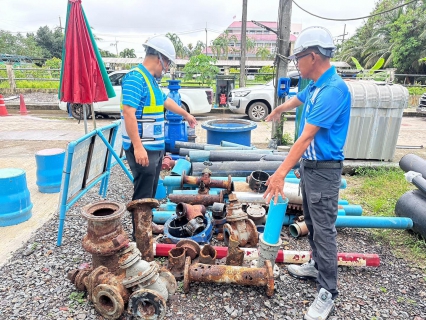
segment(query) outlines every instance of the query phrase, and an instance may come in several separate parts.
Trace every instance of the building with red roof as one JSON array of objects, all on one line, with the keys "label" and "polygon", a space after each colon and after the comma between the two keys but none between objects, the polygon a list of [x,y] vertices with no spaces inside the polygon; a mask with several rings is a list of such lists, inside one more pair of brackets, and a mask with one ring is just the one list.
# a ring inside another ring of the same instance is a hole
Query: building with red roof
[{"label": "building with red roof", "polygon": [[[270,53],[268,60],[273,60],[273,56],[276,52],[277,38],[277,34],[272,31],[277,31],[278,23],[269,21],[260,21],[256,24],[250,21],[247,21],[246,30],[247,37],[254,41],[255,48],[246,53],[247,60],[261,60],[261,57],[257,57],[256,54],[260,48],[266,48]],[[236,41],[230,41],[229,45],[228,56],[229,60],[240,60],[241,35],[242,21],[234,21],[226,30],[228,39],[232,38]],[[290,39],[290,52],[287,54],[290,55],[294,46],[294,43],[302,29],[302,24],[293,23],[291,24]],[[210,45],[207,51],[207,55],[218,57]],[[219,58],[224,59],[223,54]],[[257,25],[259,24],[260,24],[268,28]],[[225,35],[223,34],[218,37]]]}]

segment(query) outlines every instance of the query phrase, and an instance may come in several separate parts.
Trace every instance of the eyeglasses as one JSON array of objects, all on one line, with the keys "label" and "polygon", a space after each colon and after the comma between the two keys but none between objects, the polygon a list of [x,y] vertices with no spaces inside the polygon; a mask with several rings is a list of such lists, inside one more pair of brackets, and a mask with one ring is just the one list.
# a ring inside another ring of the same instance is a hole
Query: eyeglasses
[{"label": "eyeglasses", "polygon": [[300,56],[296,56],[294,60],[296,65],[297,64],[298,64],[300,59],[302,59],[302,58],[314,53],[316,52],[310,52],[305,54],[304,54]]}]

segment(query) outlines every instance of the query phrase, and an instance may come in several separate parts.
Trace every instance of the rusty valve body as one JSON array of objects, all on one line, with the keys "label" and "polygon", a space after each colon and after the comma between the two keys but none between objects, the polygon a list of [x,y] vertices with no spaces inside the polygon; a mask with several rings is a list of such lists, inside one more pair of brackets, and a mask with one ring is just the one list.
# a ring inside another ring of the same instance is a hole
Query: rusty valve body
[{"label": "rusty valve body", "polygon": [[153,244],[152,227],[152,208],[159,208],[159,203],[157,199],[151,198],[146,198],[144,199],[134,200],[127,205],[127,210],[133,215],[135,230],[134,229],[137,247],[142,255],[142,259],[149,262],[154,260]]},{"label": "rusty valve body", "polygon": [[181,202],[177,204],[176,209],[176,215],[179,217],[185,217],[189,221],[197,217],[199,217],[203,218],[206,212],[206,207],[203,205],[192,205]]},{"label": "rusty valve body", "polygon": [[228,245],[230,236],[235,236],[235,238],[238,242],[240,246],[244,246],[248,245],[252,247],[256,246],[258,242],[258,232],[256,227],[252,220],[248,219],[248,215],[242,209],[241,205],[234,194],[230,194],[229,197],[229,204],[227,208],[227,213],[226,217],[227,223],[223,225],[224,241],[226,245]]},{"label": "rusty valve body", "polygon": [[209,264],[214,265],[216,262],[217,253],[215,248],[212,246],[208,244],[205,244],[200,252],[199,262],[203,264]]},{"label": "rusty valve body", "polygon": [[125,212],[125,206],[119,203],[108,201],[103,201],[87,205],[82,208],[82,215],[88,222],[87,234],[83,237],[82,244],[83,248],[88,252],[92,254],[92,264],[94,269],[100,266],[106,266],[110,272],[116,273],[118,269],[118,258],[117,253],[129,244],[129,239],[122,226],[121,219]]},{"label": "rusty valve body", "polygon": [[199,263],[191,265],[191,260],[188,256],[186,259],[184,274],[184,284],[183,286],[185,294],[189,292],[189,287],[191,282],[203,282],[224,283],[240,285],[259,286],[266,286],[266,293],[268,297],[272,296],[274,292],[274,278],[272,268],[270,261],[265,261],[265,264],[263,268],[252,268],[235,266],[217,265],[211,265]]}]

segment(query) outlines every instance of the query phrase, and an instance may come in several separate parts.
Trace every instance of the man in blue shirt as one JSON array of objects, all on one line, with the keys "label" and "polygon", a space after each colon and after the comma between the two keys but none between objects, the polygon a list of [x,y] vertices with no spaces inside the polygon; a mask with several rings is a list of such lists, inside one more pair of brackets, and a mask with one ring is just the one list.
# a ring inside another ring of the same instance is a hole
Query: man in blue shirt
[{"label": "man in blue shirt", "polygon": [[[184,117],[190,127],[196,127],[196,119],[163,93],[158,84],[159,80],[167,71],[176,58],[175,49],[171,41],[162,35],[150,39],[144,44],[146,55],[142,64],[131,70],[124,78],[122,84],[121,112],[123,144],[127,160],[133,175],[134,191],[132,200],[147,198],[154,198],[159,178],[165,146],[164,125],[164,108]],[[160,229],[153,224],[153,232],[157,234]],[[133,229],[135,229],[133,216],[132,215]]]},{"label": "man in blue shirt", "polygon": [[309,231],[308,237],[312,251],[312,260],[302,265],[288,265],[288,272],[297,278],[314,279],[318,281],[318,295],[304,316],[306,320],[326,319],[334,309],[334,299],[338,296],[337,285],[337,253],[335,221],[337,217],[339,192],[343,162],[344,158],[343,149],[349,125],[351,98],[349,91],[345,83],[337,74],[335,68],[331,66],[330,59],[334,54],[335,48],[331,35],[328,30],[320,27],[311,27],[302,31],[295,44],[294,55],[289,58],[294,60],[302,77],[312,80],[306,88],[298,94],[273,110],[265,121],[279,121],[281,113],[292,109],[304,104],[299,133],[299,137],[291,149],[285,160],[266,183],[268,187],[264,195],[267,203],[273,199],[277,201],[279,195],[284,196],[284,178],[302,157],[300,164],[301,186],[304,218]]}]

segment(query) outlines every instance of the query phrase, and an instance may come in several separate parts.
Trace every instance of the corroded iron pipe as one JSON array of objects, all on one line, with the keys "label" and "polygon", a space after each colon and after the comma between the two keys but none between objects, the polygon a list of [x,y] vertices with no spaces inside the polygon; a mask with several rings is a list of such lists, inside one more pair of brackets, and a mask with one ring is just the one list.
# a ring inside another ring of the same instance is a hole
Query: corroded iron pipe
[{"label": "corroded iron pipe", "polygon": [[274,279],[272,267],[270,261],[265,261],[265,264],[263,268],[252,268],[236,266],[216,265],[209,265],[200,263],[196,263],[190,266],[191,261],[188,256],[186,259],[184,274],[184,292],[188,294],[191,282],[200,282],[223,283],[253,286],[266,286],[266,293],[268,297],[272,296],[274,292]]},{"label": "corroded iron pipe", "polygon": [[82,208],[81,214],[88,222],[87,234],[83,237],[82,244],[83,248],[88,252],[92,254],[92,264],[94,269],[100,266],[104,266],[114,273],[118,270],[118,258],[117,253],[129,244],[129,239],[121,224],[121,219],[125,212],[125,206],[119,203],[108,201],[102,201],[96,203],[87,205]]},{"label": "corroded iron pipe", "polygon": [[181,280],[183,279],[183,275],[185,264],[186,252],[186,248],[176,247],[172,249],[171,249],[168,254],[168,264],[167,268],[177,280]]},{"label": "corroded iron pipe", "polygon": [[127,206],[127,210],[132,213],[134,218],[135,230],[135,235],[137,247],[142,255],[142,259],[149,262],[154,260],[153,246],[152,227],[152,208],[158,208],[159,204],[158,200],[151,198],[147,198],[131,201]]},{"label": "corroded iron pipe", "polygon": [[216,259],[217,253],[214,247],[208,244],[205,244],[200,252],[199,262],[203,264],[207,264],[214,265],[216,261]]},{"label": "corroded iron pipe", "polygon": [[[337,258],[338,265],[342,266],[363,267],[378,267],[380,264],[380,258],[378,254],[354,253],[338,253]],[[297,264],[302,264],[309,261],[311,257],[311,253],[307,251],[283,250],[279,250],[275,261],[276,263]],[[154,250],[156,256],[162,256],[167,257],[170,250],[176,246],[175,244],[156,244]],[[245,252],[245,259],[250,260],[258,260],[258,250],[255,248],[239,248]],[[227,255],[228,247],[221,247],[215,246],[217,253],[217,259],[225,258]]]},{"label": "corroded iron pipe", "polygon": [[203,195],[199,194],[195,195],[177,194],[169,194],[169,200],[172,202],[177,203],[181,203],[181,202],[193,205],[196,204],[200,204],[206,206],[212,205],[213,203],[217,202],[224,203],[224,201],[223,192],[221,191],[219,195],[208,195],[210,194]]},{"label": "corroded iron pipe", "polygon": [[238,239],[234,238],[236,237],[232,235],[229,237],[228,252],[226,258],[226,265],[239,266],[243,265],[244,257],[244,251],[239,248],[239,243]]},{"label": "corroded iron pipe", "polygon": [[170,170],[174,167],[175,163],[175,159],[174,161],[170,156],[164,156],[163,160],[162,161],[162,170]]},{"label": "corroded iron pipe", "polygon": [[218,188],[225,189],[228,193],[233,191],[233,184],[231,176],[228,176],[228,180],[227,181],[223,180],[215,180],[210,178],[210,175],[203,174],[200,176],[188,176],[185,172],[182,174],[181,183],[181,188],[182,188],[186,185],[194,185],[199,187],[202,185],[210,189],[211,188]]},{"label": "corroded iron pipe", "polygon": [[183,217],[184,215],[187,219],[189,221],[197,217],[204,217],[204,216],[206,212],[206,207],[203,205],[192,205],[181,202],[177,204],[176,209],[176,215],[179,217]]}]

